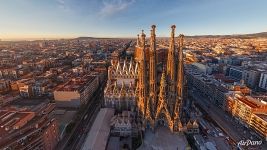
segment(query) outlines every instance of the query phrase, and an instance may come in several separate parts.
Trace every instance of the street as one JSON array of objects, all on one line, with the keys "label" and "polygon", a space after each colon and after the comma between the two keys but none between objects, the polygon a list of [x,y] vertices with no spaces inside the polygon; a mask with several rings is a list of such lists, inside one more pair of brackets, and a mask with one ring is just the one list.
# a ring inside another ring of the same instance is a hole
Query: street
[{"label": "street", "polygon": [[[103,93],[105,85],[106,84],[100,84],[99,88],[95,91],[95,93],[91,99],[92,104],[87,108],[86,112],[83,116],[78,126],[75,130],[74,135],[73,133],[67,145],[64,149],[65,150],[77,150],[81,149],[82,146],[84,141],[85,141],[88,131],[89,132],[92,125],[97,114],[100,109],[101,105],[101,101],[103,98]],[[85,118],[86,114],[88,116]]]},{"label": "street", "polygon": [[[251,134],[251,132],[241,125],[236,122],[233,118],[228,116],[221,108],[219,108],[212,103],[206,98],[204,97],[199,93],[195,90],[194,91],[190,90],[189,93],[189,94],[193,99],[195,102],[199,104],[201,108],[205,110],[208,114],[220,127],[235,143],[235,144],[242,140],[246,140],[248,139],[255,140],[255,141],[259,140],[258,138]],[[266,146],[267,146],[264,142],[261,146],[267,149]]]},{"label": "street", "polygon": [[101,102],[103,99],[104,90],[106,83],[105,81],[101,83],[97,89],[94,93],[92,97],[89,101],[84,111],[81,116],[82,116],[80,120],[76,122],[75,126],[72,130],[69,136],[63,141],[62,142],[61,146],[58,146],[58,149],[65,150],[78,150],[82,148],[83,143],[85,140],[88,132],[89,132],[92,125],[97,114],[101,107]]}]

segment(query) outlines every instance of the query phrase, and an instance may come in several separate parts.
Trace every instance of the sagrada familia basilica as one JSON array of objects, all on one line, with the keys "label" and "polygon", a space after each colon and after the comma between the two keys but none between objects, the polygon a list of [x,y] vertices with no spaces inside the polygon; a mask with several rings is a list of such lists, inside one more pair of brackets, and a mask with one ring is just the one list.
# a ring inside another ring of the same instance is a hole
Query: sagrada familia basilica
[{"label": "sagrada familia basilica", "polygon": [[183,52],[183,35],[179,35],[178,41],[175,37],[175,25],[171,26],[171,34],[168,52],[167,62],[165,62],[159,70],[157,59],[156,26],[152,24],[149,44],[146,43],[146,36],[143,30],[139,38],[137,39],[135,52],[136,54],[135,58],[128,61],[116,62],[112,61],[108,71],[108,83],[104,93],[105,99],[105,106],[114,108],[119,111],[128,110],[135,112],[140,119],[144,128],[149,128],[154,130],[159,126],[166,126],[173,132],[178,132],[182,130],[181,114],[184,103],[184,75]]}]

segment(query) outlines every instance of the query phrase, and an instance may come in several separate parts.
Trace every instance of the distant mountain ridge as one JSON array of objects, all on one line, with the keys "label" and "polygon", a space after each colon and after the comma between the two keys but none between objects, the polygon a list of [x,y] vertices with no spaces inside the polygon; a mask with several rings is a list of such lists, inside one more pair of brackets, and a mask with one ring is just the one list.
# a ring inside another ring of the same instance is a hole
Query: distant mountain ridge
[{"label": "distant mountain ridge", "polygon": [[[245,39],[254,38],[267,38],[267,32],[260,32],[258,33],[246,34],[242,34],[224,35],[184,35],[188,38],[241,38]],[[91,37],[81,36],[83,37],[72,38],[68,38],[66,39],[82,40],[99,39],[99,40],[102,39],[136,39],[136,37],[128,37],[122,38],[124,37],[119,38],[119,37],[114,38],[108,37]],[[12,40],[4,40],[0,38],[0,42],[13,41],[13,42],[24,41],[36,41],[53,40],[64,40],[64,38],[53,38],[49,39],[45,38],[39,39],[30,39]],[[170,38],[168,37],[157,37],[160,38]]]},{"label": "distant mountain ridge", "polygon": [[[267,38],[267,32],[258,32],[260,33],[245,34],[241,34],[225,35],[201,35],[187,36],[185,37],[194,38]],[[73,39],[81,40],[98,39],[127,39],[125,38],[115,38],[99,37],[78,37]],[[157,37],[160,38],[169,38],[167,37]],[[131,39],[133,38],[128,38]]]},{"label": "distant mountain ridge", "polygon": [[116,39],[118,38],[114,38],[100,37],[78,37],[73,39],[80,40],[84,40],[97,39]]},{"label": "distant mountain ridge", "polygon": [[200,35],[192,36],[188,36],[186,37],[195,38],[267,38],[267,32],[261,32],[259,33],[245,34],[241,34],[225,35]]},{"label": "distant mountain ridge", "polygon": [[245,36],[254,37],[267,37],[267,32],[261,32],[259,33],[249,34],[245,34]]}]

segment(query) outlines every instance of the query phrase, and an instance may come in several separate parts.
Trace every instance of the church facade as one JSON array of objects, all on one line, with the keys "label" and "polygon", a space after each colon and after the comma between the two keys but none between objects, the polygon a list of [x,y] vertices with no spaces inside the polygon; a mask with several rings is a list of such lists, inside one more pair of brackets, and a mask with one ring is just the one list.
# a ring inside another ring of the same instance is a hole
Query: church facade
[{"label": "church facade", "polygon": [[124,60],[123,62],[119,61],[115,62],[113,61],[112,60],[111,65],[108,69],[108,78],[107,85],[104,91],[104,103],[105,107],[112,108],[113,108],[118,111],[130,110],[134,110],[136,106],[136,96],[137,96],[136,92],[137,90],[136,81],[138,77],[138,64],[136,63],[131,59],[130,61]]},{"label": "church facade", "polygon": [[[176,47],[175,40],[175,24],[171,28],[171,35],[168,53],[167,63],[163,66],[162,73],[160,78],[160,82],[157,82],[158,77],[157,76],[156,47],[156,36],[155,32],[156,26],[152,25],[149,47],[149,53],[147,56],[146,51],[147,46],[146,41],[146,36],[143,31],[142,31],[140,40],[138,35],[136,50],[139,51],[138,66],[138,92],[137,101],[138,115],[142,118],[144,127],[153,129],[154,131],[157,126],[162,125],[166,126],[173,132],[178,132],[182,130],[181,117],[182,108],[183,104],[184,73],[183,54],[183,35],[179,35],[178,42],[178,47]],[[145,58],[148,56],[150,58]]]},{"label": "church facade", "polygon": [[[136,112],[138,117],[144,129],[150,128],[154,131],[158,126],[166,126],[173,132],[179,132],[182,130],[181,115],[184,98],[184,75],[183,52],[183,35],[179,35],[179,38],[175,39],[175,24],[171,28],[171,33],[167,62],[163,65],[161,73],[158,72],[157,54],[156,47],[157,49],[156,36],[156,26],[152,24],[151,29],[150,41],[146,43],[146,36],[143,30],[137,40],[135,53],[139,56],[129,61],[124,60],[123,62],[118,61],[117,63],[112,62],[108,70],[108,82],[104,93],[105,103],[105,107],[110,107],[120,111],[129,110]],[[174,44],[178,42],[178,46]]]}]

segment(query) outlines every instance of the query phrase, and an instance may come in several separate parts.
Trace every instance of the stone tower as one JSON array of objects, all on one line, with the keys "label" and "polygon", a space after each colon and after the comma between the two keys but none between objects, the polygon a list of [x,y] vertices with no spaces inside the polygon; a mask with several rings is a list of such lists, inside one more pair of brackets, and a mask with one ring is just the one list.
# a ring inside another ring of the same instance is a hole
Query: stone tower
[{"label": "stone tower", "polygon": [[175,101],[175,68],[176,64],[175,57],[175,30],[176,26],[174,25],[172,25],[171,28],[171,35],[169,47],[168,53],[167,68],[167,74],[168,92],[168,101],[167,99],[168,106],[172,115],[173,115],[172,113],[174,109]]},{"label": "stone tower", "polygon": [[140,45],[140,41],[139,34],[137,35],[137,39],[136,46],[139,47]]},{"label": "stone tower", "polygon": [[151,29],[150,45],[149,58],[149,96],[147,100],[146,107],[146,117],[147,123],[145,124],[150,124],[149,125],[154,131],[154,121],[155,111],[157,103],[157,81],[156,58],[156,39],[155,30],[156,26],[152,24]]},{"label": "stone tower", "polygon": [[184,94],[183,96],[184,80],[184,73],[183,56],[183,41],[184,35],[179,35],[179,42],[178,57],[177,74],[177,91],[175,107],[174,114],[174,131],[179,131],[181,127],[181,122],[180,117],[181,119],[181,115],[182,109],[181,111],[183,104],[183,100]]},{"label": "stone tower", "polygon": [[179,35],[179,47],[177,56],[176,57],[175,40],[175,24],[171,28],[171,32],[170,45],[168,51],[167,69],[163,68],[163,71],[161,77],[160,84],[161,85],[157,86],[157,72],[156,49],[156,37],[155,32],[156,26],[152,25],[150,42],[149,53],[148,57],[145,54],[146,47],[145,38],[146,36],[142,30],[141,38],[136,48],[139,52],[138,67],[138,85],[136,90],[137,98],[137,108],[140,120],[142,118],[143,127],[147,128],[149,127],[153,130],[160,125],[167,126],[172,132],[176,132],[181,131],[182,127],[181,120],[181,115],[182,107],[183,103],[184,81],[183,51],[183,35]]},{"label": "stone tower", "polygon": [[146,74],[147,70],[146,72],[145,54],[145,39],[146,35],[144,33],[142,29],[141,40],[141,51],[139,65],[138,77],[139,83],[138,81],[139,93],[139,97],[137,102],[138,104],[139,113],[144,119],[145,113],[145,107],[147,96],[147,89],[146,78],[147,80]]}]

